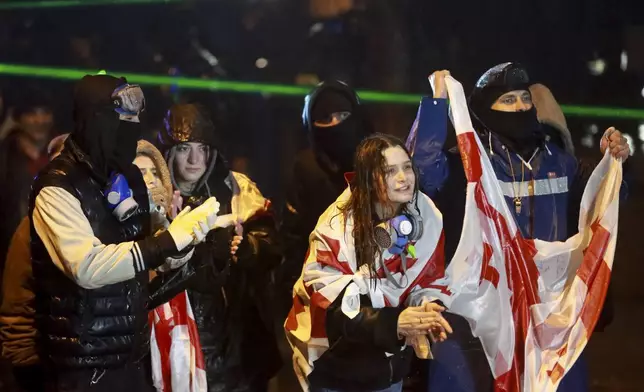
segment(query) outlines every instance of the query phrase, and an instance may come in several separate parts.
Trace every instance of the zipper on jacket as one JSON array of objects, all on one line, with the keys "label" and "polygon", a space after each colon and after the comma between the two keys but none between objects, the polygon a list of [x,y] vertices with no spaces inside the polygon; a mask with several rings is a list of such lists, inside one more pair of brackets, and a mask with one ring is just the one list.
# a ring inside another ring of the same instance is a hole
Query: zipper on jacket
[{"label": "zipper on jacket", "polygon": [[389,362],[390,378],[390,386],[393,382],[393,371],[392,358],[396,357],[395,356],[391,356],[389,359],[388,364]]}]

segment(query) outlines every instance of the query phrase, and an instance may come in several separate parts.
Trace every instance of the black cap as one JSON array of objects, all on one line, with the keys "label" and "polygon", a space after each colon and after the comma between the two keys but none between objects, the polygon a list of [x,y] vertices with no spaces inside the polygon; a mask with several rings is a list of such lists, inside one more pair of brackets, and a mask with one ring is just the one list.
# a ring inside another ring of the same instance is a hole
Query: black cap
[{"label": "black cap", "polygon": [[496,100],[502,95],[510,91],[521,90],[525,90],[529,91],[530,81],[527,71],[520,63],[507,62],[495,66],[486,71],[478,80],[469,98],[471,108],[476,111],[484,108],[489,109]]},{"label": "black cap", "polygon": [[168,111],[164,119],[164,129],[159,134],[158,140],[160,149],[164,153],[177,144],[188,142],[192,142],[203,143],[217,149],[221,149],[221,142],[218,137],[214,124],[205,109],[200,104],[174,104]]}]

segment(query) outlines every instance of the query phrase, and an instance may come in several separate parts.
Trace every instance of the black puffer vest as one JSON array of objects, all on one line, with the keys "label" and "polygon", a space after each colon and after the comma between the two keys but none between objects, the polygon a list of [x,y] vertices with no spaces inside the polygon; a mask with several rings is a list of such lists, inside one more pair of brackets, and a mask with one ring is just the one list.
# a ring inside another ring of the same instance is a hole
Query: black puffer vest
[{"label": "black puffer vest", "polygon": [[[148,272],[141,273],[135,279],[90,290],[80,287],[55,266],[31,223],[31,246],[36,297],[36,321],[39,334],[38,345],[41,358],[50,361],[58,369],[83,368],[107,368],[118,367],[145,357],[149,351],[149,331],[146,306],[148,298]],[[62,188],[78,199],[96,237],[106,245],[142,239],[148,233],[144,217],[148,214],[148,203],[143,203],[138,199],[141,214],[121,223],[112,214],[102,193],[103,186],[94,174],[83,153],[69,140],[63,153],[46,167],[34,181],[30,206],[30,217],[33,212],[35,198],[42,188],[50,186]]]}]

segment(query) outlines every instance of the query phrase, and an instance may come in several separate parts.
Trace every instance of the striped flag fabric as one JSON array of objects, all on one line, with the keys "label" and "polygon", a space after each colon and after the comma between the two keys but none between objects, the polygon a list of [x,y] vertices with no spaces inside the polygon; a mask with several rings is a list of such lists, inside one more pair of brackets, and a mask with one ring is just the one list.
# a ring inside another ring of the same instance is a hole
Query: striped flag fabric
[{"label": "striped flag fabric", "polygon": [[[149,313],[149,322],[152,327],[151,338],[152,369],[154,385],[159,392],[207,392],[207,383],[203,352],[200,343],[198,329],[194,317],[187,292],[183,291],[165,304],[159,306]],[[231,205],[232,211],[239,223],[239,230],[242,223],[255,219],[270,213],[271,202],[263,196],[255,184],[245,175],[232,171],[226,182],[232,191]]]},{"label": "striped flag fabric", "polygon": [[153,382],[156,389],[161,392],[207,392],[207,383],[203,353],[202,352],[197,327],[187,293],[183,291],[165,304],[159,306],[149,313],[150,325],[152,326],[151,343],[152,370]]},{"label": "striped flag fabric", "polygon": [[[346,221],[339,207],[348,201],[351,191],[347,188],[334,204],[324,212],[310,237],[310,245],[301,276],[294,286],[293,305],[285,323],[286,336],[293,350],[294,369],[304,391],[308,391],[307,376],[313,371],[316,361],[330,347],[325,328],[326,310],[346,287],[341,306],[343,314],[352,319],[360,312],[360,295],[368,295],[374,308],[395,307],[404,304],[416,306],[426,300],[433,301],[447,288],[434,283],[443,276],[444,265],[442,216],[428,196],[419,192],[417,203],[423,226],[423,235],[415,244],[415,257],[407,256],[404,261],[400,255],[393,255],[384,250],[382,260],[378,262],[376,281],[373,285],[367,266],[357,267],[354,242],[352,234],[353,222],[350,216]],[[396,283],[392,282],[386,275],[392,276]],[[391,274],[384,272],[386,267]]]},{"label": "striped flag fabric", "polygon": [[460,242],[441,284],[449,285],[449,294],[442,299],[450,311],[467,319],[474,335],[480,338],[495,379],[495,390],[509,392],[554,392],[564,375],[572,366],[586,345],[600,315],[610,278],[617,237],[619,194],[622,178],[622,164],[607,153],[591,175],[583,194],[578,225],[579,233],[564,242],[548,242],[523,238],[508,207],[490,162],[472,125],[462,85],[450,76],[446,80],[451,109],[450,115],[456,131],[459,148],[467,180],[467,191],[464,224]]}]

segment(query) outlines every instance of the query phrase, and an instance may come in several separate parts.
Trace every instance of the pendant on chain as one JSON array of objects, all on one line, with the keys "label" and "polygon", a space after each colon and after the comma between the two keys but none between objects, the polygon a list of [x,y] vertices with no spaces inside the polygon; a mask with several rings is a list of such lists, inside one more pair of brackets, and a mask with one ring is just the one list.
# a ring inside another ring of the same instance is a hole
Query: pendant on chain
[{"label": "pendant on chain", "polygon": [[515,208],[516,214],[520,214],[521,212],[522,203],[520,198],[515,198],[514,201]]}]

